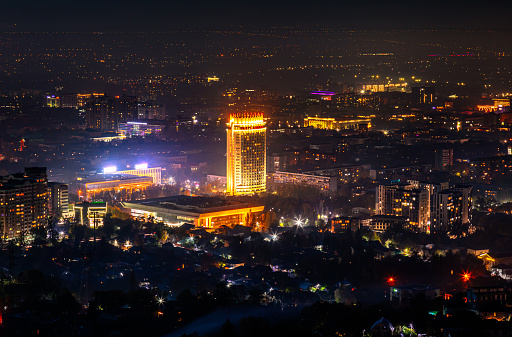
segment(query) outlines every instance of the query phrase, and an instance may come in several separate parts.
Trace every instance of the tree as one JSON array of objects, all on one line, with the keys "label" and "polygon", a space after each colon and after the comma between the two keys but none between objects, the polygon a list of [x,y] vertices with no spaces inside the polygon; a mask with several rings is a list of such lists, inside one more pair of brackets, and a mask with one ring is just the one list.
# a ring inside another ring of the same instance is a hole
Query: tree
[{"label": "tree", "polygon": [[275,220],[276,220],[276,216],[275,212],[271,211],[268,211],[264,216],[261,227],[261,232],[267,232],[270,227]]},{"label": "tree", "polygon": [[20,247],[25,247],[27,238],[26,239],[27,231],[25,229],[21,229],[19,234],[18,241]]},{"label": "tree", "polygon": [[[47,229],[44,225],[40,224],[35,227],[33,227],[29,230],[34,237],[34,245],[41,245],[46,244],[47,236]],[[50,219],[47,221],[51,221]]]},{"label": "tree", "polygon": [[229,318],[228,318],[224,324],[222,325],[220,333],[220,336],[227,337],[233,337],[235,336],[235,332],[233,323],[231,322]]},{"label": "tree", "polygon": [[162,244],[166,243],[169,237],[169,235],[166,229],[160,228],[156,233],[156,237],[158,242],[161,244]]},{"label": "tree", "polygon": [[100,229],[106,239],[109,239],[114,235],[116,226],[115,225],[117,219],[113,219],[112,214],[108,212],[105,216],[103,225]]},{"label": "tree", "polygon": [[77,299],[71,292],[66,290],[67,291],[63,291],[57,295],[56,302],[63,312],[71,317],[74,317],[79,311],[81,306],[80,305]]},{"label": "tree", "polygon": [[50,242],[51,244],[55,244],[57,241],[58,235],[56,229],[56,225],[58,222],[60,217],[54,217],[56,218],[50,217],[49,217],[47,221],[47,225],[46,229],[48,238],[49,236]]},{"label": "tree", "polygon": [[121,211],[120,208],[113,206],[109,206],[108,213],[106,214],[110,214],[111,217],[123,220],[127,220],[132,218],[129,214]]}]

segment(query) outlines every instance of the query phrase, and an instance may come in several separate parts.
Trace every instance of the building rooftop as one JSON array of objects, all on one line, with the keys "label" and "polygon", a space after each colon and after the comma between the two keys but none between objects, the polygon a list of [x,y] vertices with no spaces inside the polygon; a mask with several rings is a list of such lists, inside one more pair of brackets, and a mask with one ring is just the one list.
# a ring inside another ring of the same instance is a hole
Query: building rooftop
[{"label": "building rooftop", "polygon": [[80,182],[83,183],[93,183],[110,181],[119,180],[127,180],[145,178],[140,176],[127,174],[120,174],[117,173],[113,174],[99,174],[85,178],[86,179]]},{"label": "building rooftop", "polygon": [[496,276],[492,276],[488,277],[484,276],[479,276],[474,279],[470,280],[470,284],[471,288],[477,288],[498,287],[502,287],[508,285],[508,281],[505,280],[500,277]]},{"label": "building rooftop", "polygon": [[199,213],[206,213],[231,209],[250,207],[251,205],[230,200],[215,197],[211,197],[178,195],[179,196],[174,196],[141,200],[139,201],[133,201],[129,204],[138,204],[142,206],[158,207],[173,210],[178,210]]}]

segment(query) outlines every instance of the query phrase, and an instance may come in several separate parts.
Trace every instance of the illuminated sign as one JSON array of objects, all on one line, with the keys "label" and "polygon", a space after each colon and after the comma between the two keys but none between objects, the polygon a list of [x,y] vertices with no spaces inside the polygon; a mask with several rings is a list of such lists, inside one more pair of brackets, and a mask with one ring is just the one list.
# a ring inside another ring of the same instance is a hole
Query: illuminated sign
[{"label": "illuminated sign", "polygon": [[141,163],[143,164],[139,164],[135,165],[135,169],[138,170],[142,169],[146,169],[148,168],[148,164],[146,163]]}]

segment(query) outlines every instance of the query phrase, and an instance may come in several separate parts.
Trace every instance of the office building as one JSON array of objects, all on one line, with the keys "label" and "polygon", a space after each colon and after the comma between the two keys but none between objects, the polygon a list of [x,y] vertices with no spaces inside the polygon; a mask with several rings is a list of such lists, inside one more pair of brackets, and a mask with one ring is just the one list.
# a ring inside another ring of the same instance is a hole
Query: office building
[{"label": "office building", "polygon": [[227,193],[231,195],[239,195],[265,192],[266,188],[266,124],[262,113],[238,113],[230,115],[227,133]]},{"label": "office building", "polygon": [[0,229],[2,232],[2,239],[7,240],[30,235],[30,228],[42,225],[46,225],[48,216],[48,189],[46,168],[38,167],[25,168],[25,172],[0,177]]},{"label": "office building", "polygon": [[305,117],[304,120],[304,127],[308,127],[310,126],[319,129],[339,130],[348,129],[352,129],[359,130],[363,129],[366,130],[371,127],[371,119],[367,118],[350,118],[342,119],[319,117]]},{"label": "office building", "polygon": [[68,205],[69,201],[68,196],[68,185],[63,183],[55,182],[48,182],[49,202],[48,201],[49,213],[50,215],[55,216],[66,214],[68,213]]},{"label": "office building", "polygon": [[116,171],[116,173],[126,175],[130,175],[144,177],[151,177],[154,185],[155,184],[160,185],[161,183],[161,167],[149,168],[148,169],[147,164],[138,164],[140,165],[135,165],[135,169],[129,170]]},{"label": "office building", "polygon": [[125,190],[132,191],[143,190],[153,184],[153,178],[149,176],[139,176],[124,174],[114,173],[112,174],[101,174],[89,177],[81,181],[78,185],[78,193],[79,197],[84,197],[88,199],[97,193],[113,190],[117,192],[123,189]]}]

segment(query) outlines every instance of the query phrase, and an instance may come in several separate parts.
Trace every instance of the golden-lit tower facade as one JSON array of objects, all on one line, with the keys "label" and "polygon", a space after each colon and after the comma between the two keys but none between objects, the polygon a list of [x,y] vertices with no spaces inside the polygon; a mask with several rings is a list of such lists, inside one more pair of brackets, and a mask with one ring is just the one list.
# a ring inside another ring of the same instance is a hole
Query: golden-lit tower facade
[{"label": "golden-lit tower facade", "polygon": [[259,193],[266,191],[266,124],[262,113],[238,113],[230,115],[227,132],[227,177],[226,192],[231,195],[239,195]]}]

